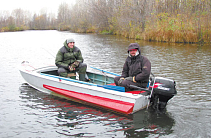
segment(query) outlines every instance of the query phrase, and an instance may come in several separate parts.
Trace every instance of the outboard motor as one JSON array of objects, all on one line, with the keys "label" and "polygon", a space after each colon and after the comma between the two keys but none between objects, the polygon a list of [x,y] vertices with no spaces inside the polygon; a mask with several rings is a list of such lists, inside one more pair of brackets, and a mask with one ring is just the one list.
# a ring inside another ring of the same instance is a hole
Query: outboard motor
[{"label": "outboard motor", "polygon": [[153,108],[158,110],[162,110],[166,107],[168,100],[172,98],[173,96],[177,94],[176,87],[176,82],[170,79],[165,78],[161,77],[154,77],[151,81],[150,86],[149,86],[152,91],[151,99],[151,103]]}]

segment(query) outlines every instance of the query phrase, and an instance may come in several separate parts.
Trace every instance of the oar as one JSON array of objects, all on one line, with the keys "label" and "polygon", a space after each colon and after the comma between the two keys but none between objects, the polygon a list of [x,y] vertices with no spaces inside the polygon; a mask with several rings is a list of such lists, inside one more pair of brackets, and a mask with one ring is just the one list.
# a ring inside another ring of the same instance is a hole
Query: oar
[{"label": "oar", "polygon": [[112,72],[107,71],[93,67],[89,66],[92,68],[103,72],[104,74],[104,72],[107,73],[117,76],[121,76],[120,75]]}]

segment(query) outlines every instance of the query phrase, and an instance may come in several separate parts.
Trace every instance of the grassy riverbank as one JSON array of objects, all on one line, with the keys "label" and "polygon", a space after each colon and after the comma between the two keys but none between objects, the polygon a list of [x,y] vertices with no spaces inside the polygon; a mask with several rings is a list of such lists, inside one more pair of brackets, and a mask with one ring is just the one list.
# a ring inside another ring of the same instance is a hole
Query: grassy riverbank
[{"label": "grassy riverbank", "polygon": [[65,3],[59,5],[57,17],[56,18],[46,13],[39,14],[35,14],[31,18],[28,13],[20,9],[15,9],[11,15],[0,14],[0,31],[3,32],[10,31],[33,30],[51,30],[68,31],[80,33],[96,33],[120,35],[130,39],[151,41],[181,43],[211,43],[211,0],[170,0],[166,1],[160,0],[107,0],[109,1],[101,0],[76,0],[76,4],[71,7]]},{"label": "grassy riverbank", "polygon": [[178,15],[175,17],[170,17],[168,14],[164,13],[163,14],[157,15],[155,20],[147,20],[145,24],[145,28],[143,32],[142,29],[142,24],[137,25],[130,22],[127,24],[129,25],[124,28],[122,28],[115,26],[110,25],[109,28],[107,28],[99,32],[99,28],[95,27],[92,26],[85,29],[81,26],[77,26],[79,27],[73,29],[72,31],[79,33],[93,33],[97,32],[103,34],[108,34],[121,35],[127,38],[131,39],[140,40],[151,41],[164,42],[185,43],[198,43],[202,42],[207,43],[211,43],[211,27],[209,21],[209,16],[207,15],[202,16],[199,20],[196,16],[189,18],[188,19],[186,15]]}]

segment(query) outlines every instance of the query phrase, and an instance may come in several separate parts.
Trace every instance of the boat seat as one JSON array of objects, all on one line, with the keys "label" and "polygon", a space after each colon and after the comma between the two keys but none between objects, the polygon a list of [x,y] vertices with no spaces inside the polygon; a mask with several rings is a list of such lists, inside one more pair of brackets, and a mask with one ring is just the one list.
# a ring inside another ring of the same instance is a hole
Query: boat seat
[{"label": "boat seat", "polygon": [[72,79],[76,79],[76,73],[74,72],[69,72],[67,75],[67,77]]}]

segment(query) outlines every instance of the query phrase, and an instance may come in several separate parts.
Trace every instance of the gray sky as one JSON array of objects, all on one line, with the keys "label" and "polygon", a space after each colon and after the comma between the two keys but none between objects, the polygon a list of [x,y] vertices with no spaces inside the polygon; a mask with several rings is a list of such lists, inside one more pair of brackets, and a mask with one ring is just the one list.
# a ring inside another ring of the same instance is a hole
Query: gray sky
[{"label": "gray sky", "polygon": [[14,10],[14,9],[21,8],[23,10],[28,10],[33,13],[38,13],[42,10],[46,10],[47,13],[57,13],[59,5],[64,2],[68,3],[70,5],[74,3],[76,1],[74,0],[0,0],[0,11],[10,11],[10,12]]}]

